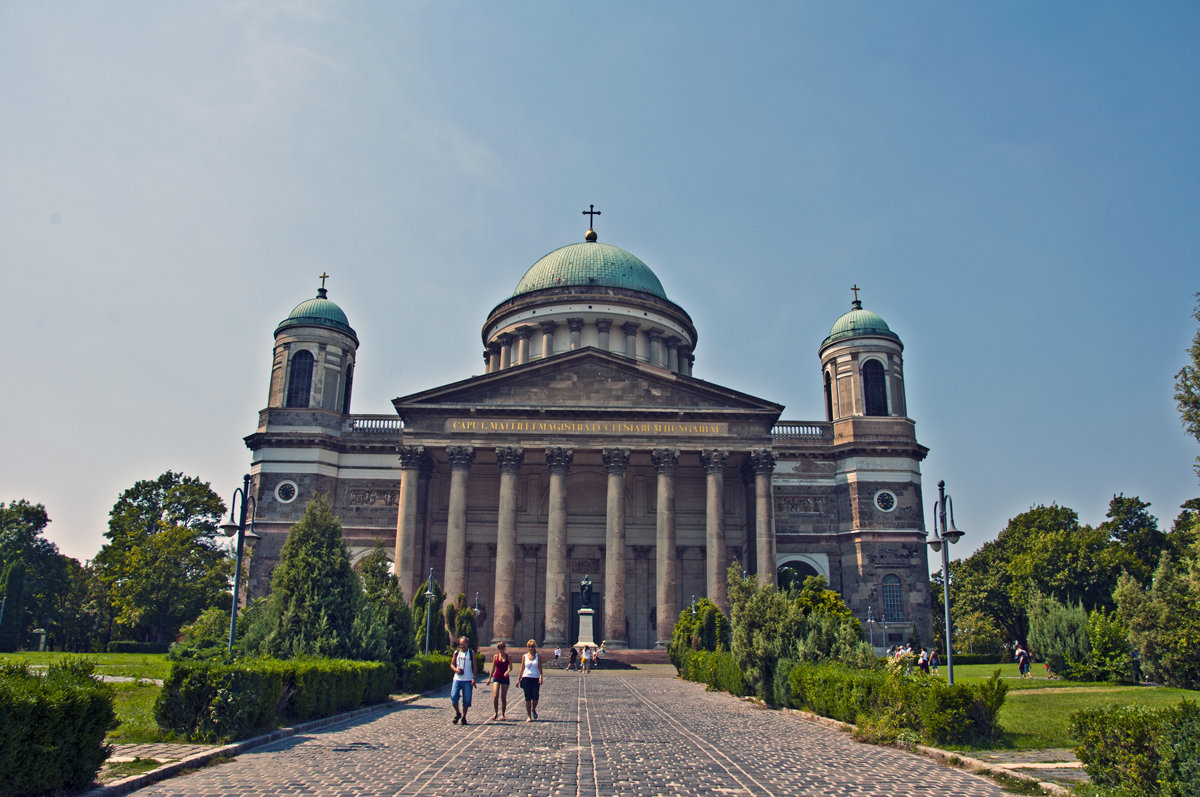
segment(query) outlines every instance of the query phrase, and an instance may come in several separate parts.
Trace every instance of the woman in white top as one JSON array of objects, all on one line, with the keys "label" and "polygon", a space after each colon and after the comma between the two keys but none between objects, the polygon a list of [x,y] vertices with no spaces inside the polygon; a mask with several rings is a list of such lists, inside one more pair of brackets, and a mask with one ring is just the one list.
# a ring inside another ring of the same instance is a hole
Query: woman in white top
[{"label": "woman in white top", "polygon": [[538,719],[537,708],[540,696],[540,686],[543,680],[542,664],[540,655],[537,650],[535,641],[531,639],[527,642],[526,651],[522,658],[522,670],[519,684],[525,694],[527,717],[526,723]]},{"label": "woman in white top", "polygon": [[586,674],[590,673],[591,668],[593,661],[593,653],[590,646],[585,646],[582,653],[582,672]]}]

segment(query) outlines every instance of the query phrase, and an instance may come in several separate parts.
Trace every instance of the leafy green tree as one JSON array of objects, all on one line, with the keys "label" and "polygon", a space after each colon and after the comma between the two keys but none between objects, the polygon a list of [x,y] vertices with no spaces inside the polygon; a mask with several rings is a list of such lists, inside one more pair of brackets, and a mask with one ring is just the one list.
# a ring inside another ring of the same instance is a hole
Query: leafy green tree
[{"label": "leafy green tree", "polygon": [[1121,620],[1116,610],[1109,612],[1099,609],[1089,613],[1087,624],[1089,651],[1086,660],[1070,670],[1068,674],[1072,679],[1094,681],[1110,680],[1114,681],[1129,680],[1132,675],[1132,663],[1128,638],[1128,629]]},{"label": "leafy green tree", "polygon": [[425,593],[431,590],[430,581],[427,580],[418,586],[412,601],[412,611],[414,640],[417,652],[425,652],[427,633],[429,652],[444,652],[449,650],[450,646],[449,634],[438,607],[445,605],[446,593],[435,580],[432,584],[432,599],[427,600]]},{"label": "leafy green tree", "polygon": [[357,569],[362,580],[368,604],[381,608],[387,659],[398,666],[413,657],[417,651],[413,630],[412,611],[406,601],[397,579],[392,570],[388,553],[381,541],[377,541],[375,547],[359,560]]},{"label": "leafy green tree", "polygon": [[459,592],[454,603],[446,606],[445,611],[446,628],[450,630],[451,645],[458,639],[464,636],[468,637],[470,650],[477,650],[478,632],[474,609],[466,606],[466,594]]},{"label": "leafy green tree", "polygon": [[23,640],[21,631],[24,614],[25,574],[25,565],[19,561],[13,561],[6,568],[4,572],[3,597],[3,615],[0,619],[0,652],[12,652],[18,649]]},{"label": "leafy green tree", "polygon": [[[1199,327],[1188,350],[1189,362],[1176,374],[1175,389],[1175,400],[1184,427],[1191,436],[1200,442],[1200,329]],[[1200,293],[1198,293],[1196,306],[1193,311],[1193,317],[1200,323]],[[1196,459],[1196,471],[1200,476],[1200,457]]]},{"label": "leafy green tree", "polygon": [[1138,651],[1143,671],[1151,678],[1171,686],[1193,689],[1200,688],[1200,543],[1189,551],[1186,559],[1178,564],[1169,551],[1163,551],[1149,587],[1145,587],[1127,573],[1121,577],[1116,593],[1119,617],[1129,628],[1129,639]]},{"label": "leafy green tree", "polygon": [[232,563],[225,545],[216,541],[217,525],[225,510],[223,502],[207,484],[196,478],[168,471],[152,481],[139,481],[121,495],[110,512],[108,541],[93,560],[108,591],[117,625],[136,638],[163,642],[173,637],[182,624],[196,617],[203,609],[228,602]]},{"label": "leafy green tree", "polygon": [[[319,493],[307,506],[303,517],[290,531],[281,551],[279,564],[274,571],[267,605],[248,632],[245,642],[247,651],[285,658],[308,655],[350,658],[363,658],[363,620],[358,617],[365,613],[366,599],[360,580],[352,567],[341,524],[326,497]],[[387,646],[376,639],[367,655],[381,653],[377,648]]]},{"label": "leafy green tree", "polygon": [[70,606],[62,600],[70,588],[71,567],[79,564],[74,560],[60,554],[56,545],[43,536],[50,520],[43,505],[20,500],[8,504],[0,503],[0,573],[12,562],[22,562],[26,573],[21,614],[18,620],[18,635],[23,641],[34,626],[47,629],[50,645],[61,644],[60,628],[64,621],[69,622]]},{"label": "leafy green tree", "polygon": [[[1147,582],[1158,561],[1160,554],[1168,545],[1167,535],[1159,530],[1157,519],[1147,511],[1151,505],[1135,496],[1126,498],[1123,494],[1116,494],[1112,499],[1107,514],[1108,520],[1099,527],[1119,546],[1112,563],[1128,571],[1143,583]],[[1116,586],[1114,577],[1112,587]]]}]

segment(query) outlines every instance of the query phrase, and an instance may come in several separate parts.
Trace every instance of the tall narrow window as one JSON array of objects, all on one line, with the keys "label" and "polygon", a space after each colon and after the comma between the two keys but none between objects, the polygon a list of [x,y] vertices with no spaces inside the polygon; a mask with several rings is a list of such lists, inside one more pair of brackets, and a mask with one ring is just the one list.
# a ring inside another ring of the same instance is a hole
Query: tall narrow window
[{"label": "tall narrow window", "polygon": [[861,367],[864,404],[864,414],[868,416],[884,416],[888,415],[884,366],[877,360],[872,359],[866,361]]},{"label": "tall narrow window", "polygon": [[353,378],[353,361],[347,365],[342,411],[345,415],[350,413],[351,398],[351,394]]},{"label": "tall narrow window", "polygon": [[825,407],[827,416],[827,421],[834,421],[833,410],[832,381],[831,375],[828,371],[825,373],[824,386]]},{"label": "tall narrow window", "polygon": [[882,589],[884,622],[900,622],[904,620],[904,610],[900,577],[894,574],[888,574],[883,578]]},{"label": "tall narrow window", "polygon": [[314,357],[308,350],[302,350],[293,355],[291,360],[287,396],[285,406],[303,408],[309,406],[314,366]]}]

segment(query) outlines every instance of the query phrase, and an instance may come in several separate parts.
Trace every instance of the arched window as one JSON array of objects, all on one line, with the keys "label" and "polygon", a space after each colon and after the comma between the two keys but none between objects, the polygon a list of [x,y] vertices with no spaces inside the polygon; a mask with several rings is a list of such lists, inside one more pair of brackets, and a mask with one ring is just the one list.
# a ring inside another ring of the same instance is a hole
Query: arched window
[{"label": "arched window", "polygon": [[864,414],[868,416],[885,416],[888,414],[884,367],[878,360],[871,359],[866,361],[861,368],[864,403]]},{"label": "arched window", "polygon": [[781,590],[801,588],[806,578],[821,575],[810,563],[798,560],[793,560],[785,563],[777,569],[777,579],[778,585]]},{"label": "arched window", "polygon": [[882,586],[883,608],[885,622],[900,622],[904,620],[904,610],[900,577],[894,574],[888,574],[883,579]]},{"label": "arched window", "polygon": [[354,366],[352,361],[347,366],[344,390],[342,411],[345,415],[350,413],[351,398],[352,392],[353,372]]},{"label": "arched window", "polygon": [[301,350],[292,356],[287,394],[285,406],[303,408],[308,407],[310,398],[314,365],[313,355],[308,350]]},{"label": "arched window", "polygon": [[833,413],[832,380],[831,374],[827,371],[825,374],[824,387],[825,407],[828,421],[832,422],[834,418]]}]

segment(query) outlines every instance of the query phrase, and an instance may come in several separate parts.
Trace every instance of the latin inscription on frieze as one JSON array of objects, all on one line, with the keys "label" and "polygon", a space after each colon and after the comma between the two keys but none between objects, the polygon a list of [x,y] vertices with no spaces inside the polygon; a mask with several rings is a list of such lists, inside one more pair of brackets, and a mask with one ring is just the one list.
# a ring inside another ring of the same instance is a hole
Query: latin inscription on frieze
[{"label": "latin inscription on frieze", "polygon": [[469,419],[448,419],[445,423],[445,431],[453,433],[498,433],[506,434],[519,433],[618,435],[676,436],[699,435],[729,435],[729,423],[673,421],[603,421],[581,420],[527,420]]},{"label": "latin inscription on frieze", "polygon": [[348,496],[348,504],[354,506],[394,506],[398,505],[399,490],[379,490],[351,489]]},{"label": "latin inscription on frieze", "polygon": [[819,496],[776,496],[775,502],[776,512],[787,513],[819,514],[824,513],[824,499]]}]

